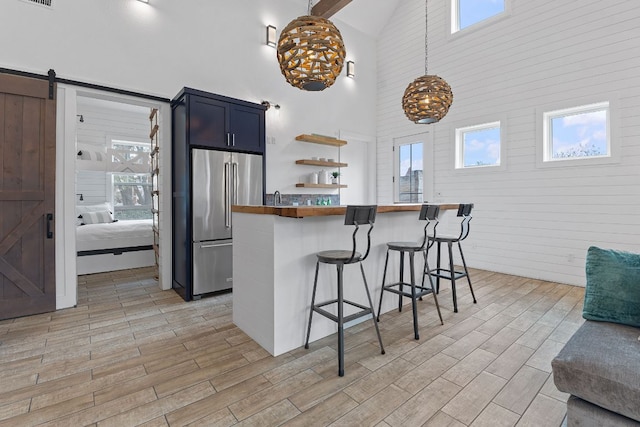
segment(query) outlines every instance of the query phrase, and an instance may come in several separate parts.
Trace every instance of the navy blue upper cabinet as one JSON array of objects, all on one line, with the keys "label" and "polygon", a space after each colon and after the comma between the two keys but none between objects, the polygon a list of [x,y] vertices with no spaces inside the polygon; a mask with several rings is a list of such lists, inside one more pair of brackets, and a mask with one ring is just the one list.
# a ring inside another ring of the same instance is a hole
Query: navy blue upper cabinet
[{"label": "navy blue upper cabinet", "polygon": [[265,116],[265,110],[234,104],[230,104],[229,125],[229,132],[231,135],[231,143],[233,148],[246,151],[263,153],[265,148],[265,137],[264,132],[265,126],[264,122]]},{"label": "navy blue upper cabinet", "polygon": [[230,138],[227,133],[229,118],[229,108],[227,103],[222,102],[207,98],[198,96],[189,96],[188,133],[189,145],[214,148],[227,148]]},{"label": "navy blue upper cabinet", "polygon": [[181,100],[188,105],[187,122],[186,129],[189,146],[256,153],[264,154],[265,146],[265,112],[266,108],[262,105],[214,94],[188,88],[184,88],[173,101]]}]

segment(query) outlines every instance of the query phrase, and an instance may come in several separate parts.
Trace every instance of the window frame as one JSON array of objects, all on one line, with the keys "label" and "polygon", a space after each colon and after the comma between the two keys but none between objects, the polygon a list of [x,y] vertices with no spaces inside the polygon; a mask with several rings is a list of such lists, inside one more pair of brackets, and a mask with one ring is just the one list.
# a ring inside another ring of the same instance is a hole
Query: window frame
[{"label": "window frame", "polygon": [[[547,105],[537,109],[537,138],[536,149],[537,153],[536,164],[538,168],[584,166],[593,165],[614,164],[621,163],[620,142],[616,137],[616,133],[618,117],[617,111],[618,95],[613,93],[606,101],[589,99],[575,100],[569,103]],[[589,112],[598,111],[607,104],[607,145],[610,155],[566,158],[553,158],[550,145],[552,140],[550,119],[581,112]]]},{"label": "window frame", "polygon": [[[483,121],[479,124],[453,127],[454,153],[454,170],[458,172],[495,171],[501,171],[506,169],[506,161],[505,152],[506,141],[505,134],[506,136],[505,126],[506,120],[502,117],[497,120],[489,121]],[[497,128],[499,128],[500,142],[499,153],[500,151],[499,163],[492,165],[484,165],[464,166],[464,144],[463,135],[467,132]]]},{"label": "window frame", "polygon": [[400,146],[416,143],[422,143],[423,156],[422,159],[423,166],[422,185],[422,200],[418,203],[422,203],[427,200],[433,200],[434,195],[433,186],[434,188],[433,171],[434,165],[433,132],[427,131],[422,133],[396,137],[392,139],[393,153],[393,203],[406,203],[399,201],[400,197],[400,172],[399,168]]},{"label": "window frame", "polygon": [[453,0],[447,2],[449,9],[449,14],[450,18],[449,23],[450,27],[448,32],[449,36],[454,36],[460,34],[466,34],[487,26],[493,25],[498,21],[506,18],[511,15],[511,4],[512,0],[504,0],[504,10],[501,12],[474,23],[464,28],[460,28],[460,13],[459,0]]},{"label": "window frame", "polygon": [[[147,175],[149,178],[147,184],[135,183],[121,183],[117,184],[126,186],[141,185],[147,187],[149,196],[153,188],[151,172],[121,172],[109,171],[109,187],[107,193],[108,198],[112,204],[114,217],[117,215],[117,212],[130,211],[140,211],[149,210],[149,217],[144,219],[152,219],[153,200],[151,205],[129,206],[116,205],[114,198],[115,193],[114,188],[116,184],[114,179],[116,175]],[[107,138],[109,147],[113,150],[115,145],[128,145],[134,147],[136,146],[141,147],[148,148],[148,151],[142,151],[142,153],[151,153],[151,142],[143,140],[139,138],[122,135],[109,135]],[[128,221],[135,219],[117,218],[120,221]],[[141,151],[132,151],[132,153],[141,153]]]},{"label": "window frame", "polygon": [[[607,158],[611,157],[610,124],[610,109],[608,101],[602,103],[583,105],[575,107],[566,108],[559,110],[543,112],[543,162],[574,161],[584,159]],[[553,132],[552,120],[569,116],[599,112],[605,111],[606,115],[606,154],[602,155],[573,157],[554,158],[553,154],[554,148],[553,143],[554,139]]]},{"label": "window frame", "polygon": [[[114,218],[118,212],[133,211],[148,211],[149,213],[148,218],[140,218],[143,219],[152,219],[153,200],[151,200],[151,204],[147,205],[132,206],[116,205],[114,198],[115,193],[114,189],[116,185],[124,186],[126,187],[139,186],[146,187],[146,191],[150,196],[153,189],[151,179],[152,179],[151,174],[123,172],[111,172],[110,175],[109,199],[114,211]],[[115,176],[132,176],[134,175],[149,175],[149,183],[115,183]],[[120,218],[116,218],[121,221],[126,221],[133,220],[135,219]]]}]

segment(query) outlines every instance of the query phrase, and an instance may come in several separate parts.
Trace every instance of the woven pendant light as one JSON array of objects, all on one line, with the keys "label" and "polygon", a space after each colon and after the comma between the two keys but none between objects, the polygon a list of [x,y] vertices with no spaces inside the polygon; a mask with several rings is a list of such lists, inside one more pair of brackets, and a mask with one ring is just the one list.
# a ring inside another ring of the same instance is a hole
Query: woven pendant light
[{"label": "woven pendant light", "polygon": [[345,55],[345,48],[340,32],[330,20],[320,17],[310,15],[311,7],[310,0],[308,15],[299,17],[290,22],[282,31],[277,44],[277,56],[281,71],[287,81],[293,86],[303,90],[312,91],[321,91],[331,86],[342,71]]},{"label": "woven pendant light", "polygon": [[[402,101],[403,110],[408,119],[418,124],[428,124],[435,123],[442,119],[447,113],[453,101],[453,94],[450,86],[445,80],[436,75],[429,75],[427,71],[427,30],[425,27],[425,75],[417,78],[406,88]],[[428,21],[427,16],[427,1],[425,0],[425,21]]]}]

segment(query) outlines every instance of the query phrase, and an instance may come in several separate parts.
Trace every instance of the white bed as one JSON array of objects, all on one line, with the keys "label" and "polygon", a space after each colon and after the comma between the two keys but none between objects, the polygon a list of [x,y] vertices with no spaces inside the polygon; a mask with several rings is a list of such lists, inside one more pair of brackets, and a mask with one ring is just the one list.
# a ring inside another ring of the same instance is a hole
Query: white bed
[{"label": "white bed", "polygon": [[121,221],[106,223],[81,225],[77,227],[76,234],[77,266],[77,274],[87,274],[143,267],[154,265],[155,259],[153,248],[153,242],[152,219],[141,220]]}]

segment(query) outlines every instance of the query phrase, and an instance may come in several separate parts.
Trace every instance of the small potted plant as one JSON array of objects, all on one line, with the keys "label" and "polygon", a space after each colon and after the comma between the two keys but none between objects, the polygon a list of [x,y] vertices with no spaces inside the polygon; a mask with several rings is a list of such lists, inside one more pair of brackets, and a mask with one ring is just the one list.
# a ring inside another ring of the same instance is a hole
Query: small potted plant
[{"label": "small potted plant", "polygon": [[340,172],[336,171],[335,171],[331,173],[332,177],[332,183],[334,184],[338,184],[338,177],[340,174]]}]

